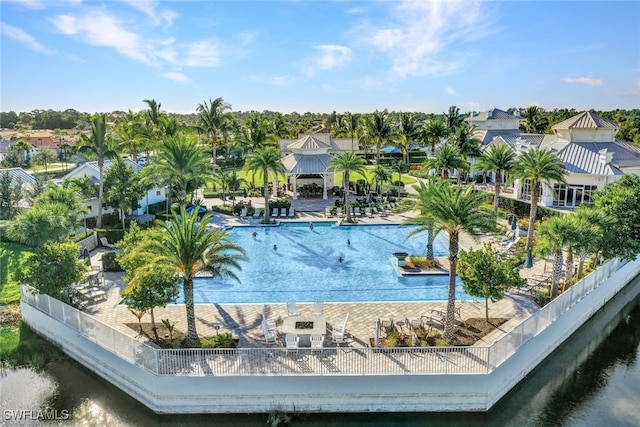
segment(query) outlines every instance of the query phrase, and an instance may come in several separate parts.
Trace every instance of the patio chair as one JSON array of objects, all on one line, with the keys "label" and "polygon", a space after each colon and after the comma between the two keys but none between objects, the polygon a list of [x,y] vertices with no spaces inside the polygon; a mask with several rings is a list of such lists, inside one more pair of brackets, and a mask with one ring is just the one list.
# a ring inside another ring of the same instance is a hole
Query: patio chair
[{"label": "patio chair", "polygon": [[300,314],[297,309],[297,306],[295,301],[289,301],[288,303],[287,301],[287,306],[288,316],[292,317],[299,316],[300,316]]},{"label": "patio chair", "polygon": [[385,333],[387,336],[393,333],[394,331],[394,323],[393,319],[389,318],[379,318],[379,323],[381,331]]},{"label": "patio chair", "polygon": [[261,213],[261,210],[259,208],[255,208],[253,216],[254,219],[259,217]]},{"label": "patio chair", "polygon": [[247,217],[247,208],[242,208],[241,212],[240,213],[240,218],[242,218],[243,219]]},{"label": "patio chair", "polygon": [[289,210],[288,218],[289,217],[295,217],[295,210],[292,206]]},{"label": "patio chair", "polygon": [[331,214],[331,210],[330,207],[326,207],[325,210],[325,217],[329,217],[333,214]]},{"label": "patio chair", "polygon": [[372,212],[370,207],[366,207],[364,210],[365,216],[370,217],[372,217]]},{"label": "patio chair", "polygon": [[409,330],[414,332],[418,330],[419,330],[422,325],[422,322],[420,318],[414,317],[408,317],[404,320]]},{"label": "patio chair", "polygon": [[270,323],[268,322],[264,313],[262,313],[262,322],[263,328],[264,328],[269,331],[276,331],[277,329],[276,322]]},{"label": "patio chair", "polygon": [[278,217],[278,208],[274,208],[273,207],[271,216],[274,217]]},{"label": "patio chair", "polygon": [[336,210],[336,214],[338,218],[343,218],[344,216],[341,206],[340,208],[339,206]]},{"label": "patio chair", "polygon": [[280,211],[280,217],[286,217],[287,215],[287,208],[281,208]]},{"label": "patio chair", "polygon": [[332,332],[332,342],[339,344],[345,341],[346,335],[346,327],[349,317],[349,311],[347,314],[343,322],[338,322],[333,325]]},{"label": "patio chair", "polygon": [[286,348],[289,351],[297,351],[299,348],[299,337],[296,335],[298,334],[288,333],[285,338],[285,342]]},{"label": "patio chair", "polygon": [[101,237],[100,240],[101,245],[110,249],[117,249],[117,247],[113,244],[108,242],[108,241],[106,237]]},{"label": "patio chair", "polygon": [[361,216],[362,214],[360,210],[360,207],[355,207],[353,211],[354,215],[357,217]]},{"label": "patio chair", "polygon": [[321,301],[316,301],[314,304],[314,313],[312,313],[316,316],[322,316],[323,312],[323,302]]},{"label": "patio chair", "polygon": [[310,338],[311,346],[311,350],[314,351],[322,351],[324,348],[324,335],[313,334]]},{"label": "patio chair", "polygon": [[273,344],[277,342],[277,331],[275,330],[269,330],[263,323],[263,334],[265,343],[269,344]]}]

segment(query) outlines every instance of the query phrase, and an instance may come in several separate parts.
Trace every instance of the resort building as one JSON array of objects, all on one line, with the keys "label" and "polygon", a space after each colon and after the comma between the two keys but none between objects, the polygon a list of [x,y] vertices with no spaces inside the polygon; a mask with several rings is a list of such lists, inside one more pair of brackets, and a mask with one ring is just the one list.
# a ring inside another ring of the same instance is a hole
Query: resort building
[{"label": "resort building", "polygon": [[472,112],[465,120],[469,125],[475,128],[474,136],[482,142],[482,145],[486,145],[490,142],[497,136],[516,136],[520,134],[519,125],[524,119],[520,116],[518,111],[515,115],[496,108],[483,112]]},{"label": "resort building", "polygon": [[[283,163],[285,167],[288,181],[286,185],[289,191],[292,191],[294,201],[301,197],[327,199],[329,190],[333,190],[334,184],[334,171],[327,171],[333,154],[358,149],[358,139],[342,138],[332,138],[328,132],[308,135],[301,135],[297,140],[285,139],[279,140],[279,146],[283,156]],[[274,185],[274,193],[277,197],[277,181]]]},{"label": "resort building", "polygon": [[[36,178],[21,168],[8,168],[6,169],[0,169],[0,176],[8,173],[11,178],[10,188],[20,184],[21,184],[22,188],[23,196],[25,192],[31,190],[36,181]],[[24,197],[19,201],[19,206],[24,207],[30,206],[28,202]]]},{"label": "resort building", "polygon": [[[593,191],[603,188],[605,184],[615,181],[626,173],[640,174],[640,147],[615,138],[619,125],[590,112],[584,112],[551,127],[554,133],[545,135],[506,133],[495,136],[483,149],[495,144],[508,144],[518,155],[534,148],[548,149],[555,153],[563,163],[567,172],[566,184],[553,184],[552,188],[542,187],[540,197],[540,204],[547,207],[568,208],[575,208],[584,203],[590,203]],[[523,200],[530,199],[530,189],[528,181],[522,182],[516,180],[514,184],[514,197]]]},{"label": "resort building", "polygon": [[[99,169],[96,161],[91,161],[83,164],[77,167],[67,174],[62,180],[89,177],[91,183],[95,184],[99,184]],[[146,213],[148,205],[166,201],[166,192],[165,188],[154,188],[147,191],[145,196],[138,201],[139,208],[130,212],[129,215],[142,215]],[[99,207],[97,198],[92,198],[87,201],[87,208],[90,212],[88,216],[93,217],[97,216]],[[127,165],[133,168],[135,173],[139,173],[143,167],[128,158],[124,160]],[[110,160],[104,160],[103,174],[114,162]],[[103,213],[111,213],[115,211],[111,208],[106,206],[103,201],[102,209]]]}]

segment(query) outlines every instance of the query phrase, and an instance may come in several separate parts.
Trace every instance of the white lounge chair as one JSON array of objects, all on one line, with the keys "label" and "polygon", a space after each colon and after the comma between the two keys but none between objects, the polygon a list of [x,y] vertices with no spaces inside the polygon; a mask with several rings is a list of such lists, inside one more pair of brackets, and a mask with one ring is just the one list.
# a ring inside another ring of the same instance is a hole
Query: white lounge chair
[{"label": "white lounge chair", "polygon": [[344,216],[343,211],[341,207],[338,207],[336,210],[337,217],[339,218],[343,218]]},{"label": "white lounge chair", "polygon": [[285,341],[286,349],[289,351],[297,351],[299,348],[299,337],[295,334],[289,333],[287,334],[286,335]]},{"label": "white lounge chair", "polygon": [[370,217],[372,217],[372,212],[370,207],[365,207],[364,211],[365,215],[365,216]]},{"label": "white lounge chair", "polygon": [[325,217],[330,217],[331,215],[331,211],[330,207],[326,207],[325,210]]},{"label": "white lounge chair", "polygon": [[274,217],[278,217],[278,208],[274,208],[273,207],[271,216]]},{"label": "white lounge chair", "polygon": [[343,322],[338,322],[333,325],[332,332],[332,341],[338,344],[344,342],[346,337],[346,327],[348,320],[349,316],[349,312],[348,312]]},{"label": "white lounge chair", "polygon": [[262,313],[262,322],[263,328],[264,328],[269,331],[276,331],[277,329],[276,323],[275,322],[271,323],[268,322],[264,313]]},{"label": "white lounge chair", "polygon": [[388,335],[394,332],[394,324],[393,319],[389,318],[379,318],[379,322],[380,328],[386,335]]},{"label": "white lounge chair", "polygon": [[247,217],[247,208],[242,208],[241,212],[240,213],[240,218],[244,218],[243,219]]},{"label": "white lounge chair", "polygon": [[280,217],[286,217],[287,215],[287,208],[281,208],[280,211]]},{"label": "white lounge chair", "polygon": [[353,211],[353,214],[357,217],[361,216],[362,214],[360,210],[360,207],[355,207]]},{"label": "white lounge chair", "polygon": [[254,219],[259,217],[261,212],[262,211],[258,208],[257,207],[254,211],[253,217]]},{"label": "white lounge chair", "polygon": [[277,342],[277,331],[275,330],[270,330],[266,328],[263,323],[263,332],[265,343],[272,344]]},{"label": "white lounge chair", "polygon": [[312,313],[316,316],[322,316],[323,312],[323,302],[321,301],[316,301],[314,304],[314,313]]},{"label": "white lounge chair", "polygon": [[300,314],[297,309],[297,306],[295,301],[289,301],[287,304],[288,316],[292,317],[299,316]]},{"label": "white lounge chair", "polygon": [[314,351],[322,351],[324,348],[324,335],[320,335],[314,334],[310,337],[311,346],[311,350]]},{"label": "white lounge chair", "polygon": [[108,242],[105,236],[100,238],[101,245],[110,249],[117,249],[117,247],[113,244]]},{"label": "white lounge chair", "polygon": [[291,217],[295,217],[295,210],[292,206],[289,210],[289,212],[288,216]]}]

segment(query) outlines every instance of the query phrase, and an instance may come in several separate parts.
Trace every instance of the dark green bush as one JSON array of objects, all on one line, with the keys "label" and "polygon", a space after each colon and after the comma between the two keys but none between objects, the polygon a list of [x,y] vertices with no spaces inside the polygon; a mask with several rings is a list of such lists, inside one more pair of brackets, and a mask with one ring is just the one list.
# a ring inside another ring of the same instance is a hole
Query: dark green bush
[{"label": "dark green bush", "polygon": [[115,243],[121,240],[124,236],[124,231],[120,228],[116,229],[106,228],[102,228],[93,230],[98,233],[98,242],[102,237],[106,237],[110,243]]},{"label": "dark green bush", "polygon": [[227,332],[228,333],[224,333],[207,337],[200,339],[200,344],[202,348],[235,348],[236,346],[231,333]]},{"label": "dark green bush", "polygon": [[124,271],[119,264],[116,259],[116,252],[105,252],[102,256],[103,271],[118,272]]}]

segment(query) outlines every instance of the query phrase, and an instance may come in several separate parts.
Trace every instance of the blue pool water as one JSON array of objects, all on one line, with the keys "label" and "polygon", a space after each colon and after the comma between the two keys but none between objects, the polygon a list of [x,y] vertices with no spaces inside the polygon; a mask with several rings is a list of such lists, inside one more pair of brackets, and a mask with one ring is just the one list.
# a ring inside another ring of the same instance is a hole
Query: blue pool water
[{"label": "blue pool water", "polygon": [[[246,249],[248,262],[242,262],[242,271],[237,272],[240,283],[230,279],[196,278],[194,282],[194,299],[196,303],[275,303],[293,300],[300,302],[312,302],[318,300],[329,302],[400,301],[447,300],[448,275],[399,277],[390,260],[393,252],[406,252],[410,254],[425,254],[427,236],[425,232],[406,240],[413,227],[384,225],[336,226],[332,223],[316,223],[311,231],[308,223],[289,223],[274,227],[236,227],[229,231],[232,240]],[[445,236],[439,235],[434,245],[435,256],[446,256],[448,243]],[[462,285],[458,283],[455,297],[462,300],[471,299],[462,291]],[[252,232],[258,232],[254,238]]]}]

